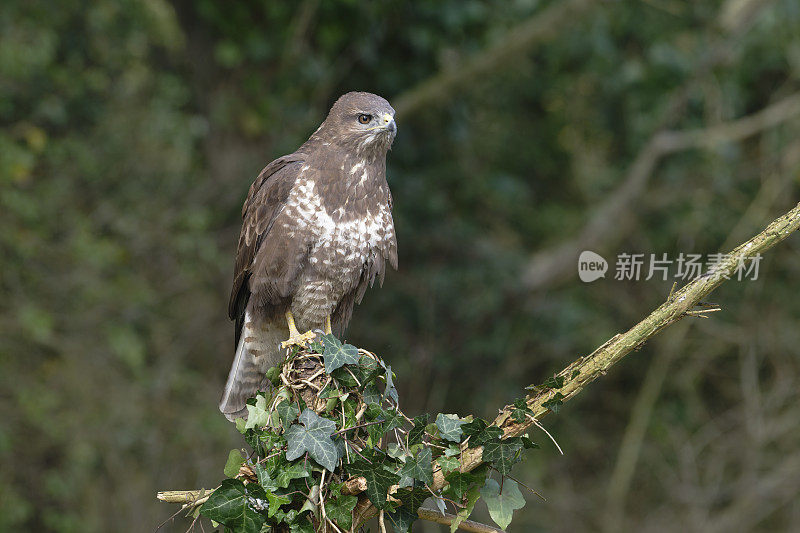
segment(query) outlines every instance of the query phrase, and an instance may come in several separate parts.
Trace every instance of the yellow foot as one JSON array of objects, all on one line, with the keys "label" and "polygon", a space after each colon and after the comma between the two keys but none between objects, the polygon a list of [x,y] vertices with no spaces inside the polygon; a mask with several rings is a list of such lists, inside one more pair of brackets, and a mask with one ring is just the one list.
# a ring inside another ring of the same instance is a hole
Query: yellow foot
[{"label": "yellow foot", "polygon": [[299,333],[295,323],[293,315],[291,311],[287,311],[285,315],[289,331],[289,338],[280,345],[284,348],[295,345],[299,346],[303,346],[307,343],[315,338],[317,334],[310,330],[304,333]]},{"label": "yellow foot", "polygon": [[313,331],[309,331],[302,333],[296,332],[290,336],[290,338],[280,344],[284,348],[286,348],[294,345],[299,346],[303,346],[317,337],[317,333]]}]

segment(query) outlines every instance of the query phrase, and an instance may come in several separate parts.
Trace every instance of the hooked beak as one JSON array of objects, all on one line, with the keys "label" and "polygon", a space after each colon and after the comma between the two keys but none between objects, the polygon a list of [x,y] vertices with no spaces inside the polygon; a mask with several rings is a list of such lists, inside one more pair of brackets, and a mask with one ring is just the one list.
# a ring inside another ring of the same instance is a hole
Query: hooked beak
[{"label": "hooked beak", "polygon": [[397,127],[393,115],[389,114],[390,113],[385,113],[381,119],[382,123],[381,127],[388,130],[393,134],[397,132]]}]

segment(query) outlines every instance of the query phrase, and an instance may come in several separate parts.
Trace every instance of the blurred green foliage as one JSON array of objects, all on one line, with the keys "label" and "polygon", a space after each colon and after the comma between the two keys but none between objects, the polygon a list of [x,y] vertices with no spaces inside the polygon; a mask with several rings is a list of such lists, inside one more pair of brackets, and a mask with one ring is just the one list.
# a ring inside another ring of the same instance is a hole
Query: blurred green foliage
[{"label": "blurred green foliage", "polygon": [[[152,0],[5,0],[0,10],[0,531],[149,531],[174,511],[153,498],[160,489],[211,487],[237,434],[215,406],[232,356],[233,331],[225,315],[241,203],[250,183],[265,163],[296,148],[320,122],[332,101],[348,89],[370,90],[395,101],[438,73],[454,71],[491,46],[502,46],[518,25],[553,5],[535,0],[419,2]],[[388,160],[400,249],[400,268],[357,309],[347,338],[382,355],[396,370],[406,412],[442,411],[491,416],[495,408],[641,317],[668,294],[670,282],[578,282],[574,264],[564,265],[565,275],[531,292],[519,282],[531,255],[578,235],[592,212],[614,194],[638,154],[657,130],[708,127],[755,112],[800,90],[800,8],[794,0],[590,2],[547,40],[401,114],[399,135]],[[800,490],[800,431],[795,426],[800,375],[797,283],[800,261],[796,238],[763,260],[758,281],[728,284],[714,296],[726,311],[668,332],[547,422],[568,456],[540,453],[528,463],[524,481],[548,497],[514,516],[516,531],[608,529],[609,480],[644,376],[671,353],[645,422],[646,444],[636,449],[638,464],[624,497],[624,530],[710,530],[734,523],[738,530],[792,530],[800,523],[795,502]],[[623,209],[616,232],[598,239],[591,249],[610,258],[619,253],[709,253],[736,244],[799,198],[800,125],[795,119],[738,142],[673,154],[659,163],[644,192]],[[186,530],[180,519],[166,529]]]}]

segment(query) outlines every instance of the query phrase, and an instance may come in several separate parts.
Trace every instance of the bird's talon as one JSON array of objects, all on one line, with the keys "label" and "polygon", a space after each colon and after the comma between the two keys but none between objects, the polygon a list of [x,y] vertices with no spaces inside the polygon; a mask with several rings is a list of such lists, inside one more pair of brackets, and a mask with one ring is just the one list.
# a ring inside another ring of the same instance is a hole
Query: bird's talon
[{"label": "bird's talon", "polygon": [[308,331],[301,334],[292,335],[288,340],[282,342],[281,345],[284,349],[291,346],[304,346],[308,343],[313,340],[317,337],[317,333],[313,331]]}]

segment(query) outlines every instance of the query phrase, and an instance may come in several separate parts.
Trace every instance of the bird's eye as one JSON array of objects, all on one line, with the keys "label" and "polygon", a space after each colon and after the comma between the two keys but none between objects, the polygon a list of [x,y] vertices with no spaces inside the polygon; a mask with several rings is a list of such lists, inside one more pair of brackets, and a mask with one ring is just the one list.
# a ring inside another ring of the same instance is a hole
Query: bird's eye
[{"label": "bird's eye", "polygon": [[359,123],[364,124],[366,124],[370,122],[372,118],[372,116],[368,114],[363,114],[363,113],[358,115],[358,119]]}]

